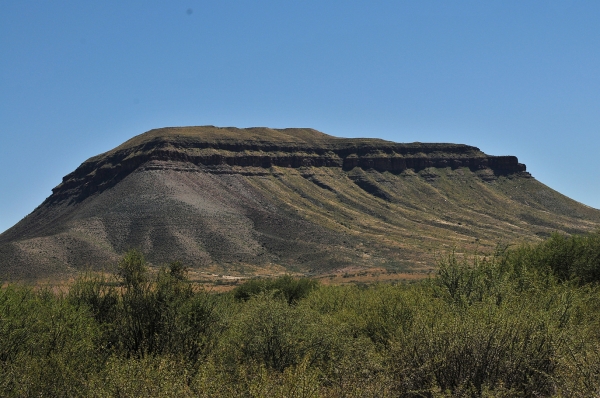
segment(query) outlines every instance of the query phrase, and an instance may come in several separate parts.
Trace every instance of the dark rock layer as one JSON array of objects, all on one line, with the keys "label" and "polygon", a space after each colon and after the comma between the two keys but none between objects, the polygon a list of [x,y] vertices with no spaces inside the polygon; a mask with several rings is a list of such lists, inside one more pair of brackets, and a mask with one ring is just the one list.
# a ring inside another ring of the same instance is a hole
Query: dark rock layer
[{"label": "dark rock layer", "polygon": [[579,234],[600,228],[600,212],[569,199],[532,178],[514,156],[489,156],[472,146],[453,144],[402,144],[375,139],[341,139],[311,129],[221,128],[209,126],[156,129],[135,137],[114,149],[89,159],[62,180],[49,197],[28,216],[0,235],[0,280],[13,279],[68,278],[86,269],[100,270],[112,268],[122,254],[132,248],[140,249],[154,266],[177,260],[198,271],[227,275],[270,275],[287,272],[323,275],[341,270],[378,268],[392,272],[426,272],[436,265],[436,254],[454,248],[492,252],[498,243],[535,242],[555,231]]},{"label": "dark rock layer", "polygon": [[[169,128],[154,130],[144,134],[157,136],[150,140],[138,142],[90,159],[64,178],[61,184],[53,189],[53,195],[47,199],[47,204],[66,200],[80,201],[95,193],[113,186],[139,167],[150,161],[176,161],[205,166],[226,166],[254,167],[268,169],[274,166],[290,168],[311,167],[332,167],[350,170],[356,167],[384,172],[400,173],[410,168],[417,172],[426,168],[467,167],[473,171],[488,168],[496,175],[506,175],[526,172],[526,166],[518,162],[516,156],[489,156],[472,146],[452,144],[425,144],[421,143],[403,144],[374,139],[339,139],[313,130],[316,139],[310,142],[288,142],[248,141],[231,139],[203,140],[203,132],[217,128],[208,126],[195,128],[195,135],[181,139],[178,128]],[[292,137],[297,129],[285,129]],[[234,129],[243,137],[244,129]],[[253,129],[260,131],[268,129]]]}]

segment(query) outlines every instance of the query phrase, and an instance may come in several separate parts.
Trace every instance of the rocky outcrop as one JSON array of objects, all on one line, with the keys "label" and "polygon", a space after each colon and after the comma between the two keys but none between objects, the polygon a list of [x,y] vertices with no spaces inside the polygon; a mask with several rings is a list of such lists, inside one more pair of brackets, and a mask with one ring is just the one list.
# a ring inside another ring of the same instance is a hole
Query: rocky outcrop
[{"label": "rocky outcrop", "polygon": [[[455,144],[427,144],[419,143],[403,144],[375,139],[340,139],[313,130],[301,129],[274,130],[270,129],[221,129],[210,126],[192,128],[169,128],[154,130],[141,135],[112,151],[89,159],[73,172],[63,178],[62,183],[55,188],[45,203],[54,203],[67,200],[77,202],[113,186],[139,167],[151,161],[179,161],[201,166],[221,166],[250,167],[268,169],[275,167],[293,168],[310,167],[329,167],[350,170],[356,167],[384,172],[400,173],[408,169],[419,171],[426,168],[467,167],[472,170],[489,169],[497,175],[506,175],[525,172],[526,167],[513,156],[489,156],[472,146]],[[286,132],[287,141],[271,141],[269,135],[273,132]],[[250,131],[256,134],[264,133],[265,139],[247,140]],[[238,134],[239,139],[229,137],[219,138],[219,133],[232,133]],[[295,133],[305,139],[293,141]]]},{"label": "rocky outcrop", "polygon": [[178,259],[201,275],[271,275],[278,273],[327,274],[349,269],[380,269],[386,272],[429,272],[436,263],[435,253],[457,245],[466,250],[492,252],[499,242],[534,242],[555,231],[578,233],[596,230],[600,225],[600,212],[573,201],[532,178],[514,156],[489,156],[473,146],[453,144],[396,143],[377,139],[341,139],[311,129],[223,128],[207,126],[157,129],[146,132],[101,155],[89,159],[62,180],[47,200],[14,226],[0,235],[0,278],[21,280],[65,279],[87,270],[111,271],[121,255],[132,247],[142,251],[151,264],[158,266]]}]

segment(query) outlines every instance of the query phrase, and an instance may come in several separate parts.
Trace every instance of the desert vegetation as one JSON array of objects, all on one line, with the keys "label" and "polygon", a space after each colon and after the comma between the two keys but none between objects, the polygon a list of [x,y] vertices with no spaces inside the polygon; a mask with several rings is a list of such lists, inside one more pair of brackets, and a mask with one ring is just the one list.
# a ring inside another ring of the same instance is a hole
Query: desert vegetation
[{"label": "desert vegetation", "polygon": [[316,397],[429,397],[596,396],[600,388],[600,233],[569,237],[556,234],[541,243],[498,248],[492,256],[460,256],[450,253],[440,258],[437,276],[410,284],[379,284],[355,286],[322,286],[312,280],[284,277],[274,280],[250,280],[228,293],[215,294],[197,287],[187,279],[185,267],[176,261],[150,273],[141,253],[133,250],[122,257],[114,278],[82,276],[64,294],[10,283],[0,289],[0,396],[85,396]]}]

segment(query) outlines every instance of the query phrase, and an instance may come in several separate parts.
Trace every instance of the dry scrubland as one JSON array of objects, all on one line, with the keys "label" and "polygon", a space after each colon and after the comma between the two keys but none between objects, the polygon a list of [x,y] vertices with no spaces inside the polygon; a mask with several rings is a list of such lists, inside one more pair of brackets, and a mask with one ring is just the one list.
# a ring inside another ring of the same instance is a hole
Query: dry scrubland
[{"label": "dry scrubland", "polygon": [[[87,161],[63,179],[48,198],[22,221],[0,235],[0,294],[0,396],[38,396],[371,397],[590,397],[600,393],[600,231],[600,212],[576,202],[534,180],[514,156],[490,156],[471,146],[454,144],[402,144],[373,139],[338,139],[311,129],[225,128],[202,126],[151,130]],[[37,282],[37,287],[18,285],[14,280]],[[73,279],[87,269],[94,273]]]},{"label": "dry scrubland", "polygon": [[175,261],[156,273],[149,273],[141,253],[133,250],[121,258],[115,278],[80,278],[64,293],[9,284],[0,288],[0,396],[89,396],[322,397],[487,397],[539,396],[586,397],[597,395],[600,388],[600,232],[590,235],[566,237],[557,234],[538,244],[499,248],[494,256],[465,258],[451,254],[440,260],[437,276],[414,283],[326,286],[312,279],[286,277],[251,280],[226,293],[209,293],[187,280],[185,267]]}]

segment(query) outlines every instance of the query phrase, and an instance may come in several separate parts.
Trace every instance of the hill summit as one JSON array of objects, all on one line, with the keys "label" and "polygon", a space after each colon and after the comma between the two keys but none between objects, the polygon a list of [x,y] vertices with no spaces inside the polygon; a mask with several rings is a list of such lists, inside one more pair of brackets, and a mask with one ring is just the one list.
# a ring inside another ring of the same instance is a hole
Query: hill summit
[{"label": "hill summit", "polygon": [[132,247],[141,250],[153,265],[177,260],[194,269],[224,275],[273,274],[287,272],[324,275],[350,269],[395,272],[426,272],[435,264],[435,253],[456,248],[489,251],[498,243],[538,240],[554,231],[580,233],[600,228],[600,212],[567,198],[532,178],[515,156],[488,156],[476,147],[458,144],[397,143],[378,139],[351,139],[334,137],[312,129],[226,128],[206,126],[155,129],[137,136],[110,151],[88,159],[61,182],[38,208],[0,236],[0,274],[12,279],[65,278],[85,269],[105,269]]}]

